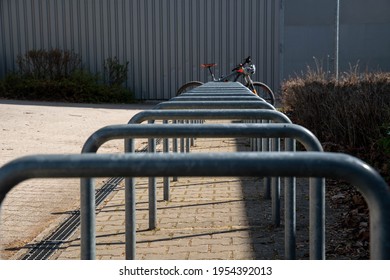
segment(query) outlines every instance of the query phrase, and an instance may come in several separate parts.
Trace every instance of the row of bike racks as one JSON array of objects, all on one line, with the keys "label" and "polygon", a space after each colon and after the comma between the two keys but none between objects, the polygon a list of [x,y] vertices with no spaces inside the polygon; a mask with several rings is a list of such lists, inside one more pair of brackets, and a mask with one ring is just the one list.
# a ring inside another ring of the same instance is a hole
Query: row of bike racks
[{"label": "row of bike racks", "polygon": [[[81,259],[94,259],[96,252],[95,188],[93,178],[98,177],[125,177],[125,211],[126,259],[134,259],[136,255],[135,184],[135,177],[149,177],[149,227],[154,228],[156,224],[157,207],[155,177],[164,177],[164,199],[169,199],[169,177],[184,176],[238,176],[271,178],[271,190],[273,221],[275,225],[280,225],[280,178],[284,176],[285,206],[285,258],[295,260],[296,208],[295,177],[309,177],[310,199],[310,259],[325,259],[325,178],[343,179],[356,186],[366,199],[370,210],[370,253],[372,259],[390,259],[390,191],[385,181],[374,169],[358,159],[344,154],[325,153],[316,137],[307,129],[291,123],[287,116],[275,110],[273,106],[256,97],[248,101],[236,100],[220,101],[220,96],[238,94],[244,96],[252,93],[238,83],[207,83],[178,98],[158,104],[154,109],[141,112],[133,117],[128,124],[107,126],[98,130],[87,139],[80,155],[40,155],[23,157],[12,161],[0,168],[0,203],[15,185],[30,178],[48,178],[81,177],[81,188],[80,208],[81,214]],[[187,141],[187,148],[178,153],[172,140],[173,152],[169,152],[169,139],[220,138],[226,137],[265,139],[260,141],[251,142],[254,150],[250,152],[226,153],[189,153],[190,141]],[[124,139],[125,154],[119,155],[96,154],[101,144],[114,139]],[[135,141],[139,138],[149,138],[149,153],[142,155],[134,153]],[[255,123],[226,124],[201,124],[206,120],[234,120],[245,120]],[[155,138],[163,138],[163,153],[155,153],[156,145]],[[295,152],[296,140],[306,148],[307,152]],[[184,97],[206,97],[207,93],[210,98],[200,101],[189,98],[186,102]],[[280,145],[280,138],[285,138],[285,145],[282,153]],[[158,120],[162,120],[164,124],[154,124]],[[272,123],[256,123],[258,120]],[[268,145],[268,139],[272,139],[272,145]]]}]

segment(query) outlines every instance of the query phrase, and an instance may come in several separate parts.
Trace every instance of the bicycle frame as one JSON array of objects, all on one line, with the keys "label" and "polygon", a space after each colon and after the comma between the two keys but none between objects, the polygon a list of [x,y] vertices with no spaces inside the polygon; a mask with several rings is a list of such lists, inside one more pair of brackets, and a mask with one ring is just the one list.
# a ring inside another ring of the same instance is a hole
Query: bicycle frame
[{"label": "bicycle frame", "polygon": [[217,79],[214,74],[211,68],[216,65],[215,63],[215,65],[207,67],[210,73],[213,81],[216,82],[221,82],[232,81],[236,82],[238,79],[242,74],[243,73],[237,73],[239,72],[235,71],[228,75],[224,76],[221,77]]},{"label": "bicycle frame", "polygon": [[[237,82],[242,75],[245,81],[245,86],[252,85],[253,83],[252,79],[250,78],[250,74],[246,73],[244,67],[246,65],[250,63],[251,62],[250,57],[247,57],[242,64],[240,64],[237,66],[232,70],[233,72],[225,76],[219,77],[221,78],[216,78],[212,70],[212,67],[216,66],[216,64],[202,64],[201,66],[208,69],[214,82],[223,82],[232,81]],[[255,87],[251,86],[251,90],[253,91]],[[256,67],[252,64],[249,64],[254,67]]]}]

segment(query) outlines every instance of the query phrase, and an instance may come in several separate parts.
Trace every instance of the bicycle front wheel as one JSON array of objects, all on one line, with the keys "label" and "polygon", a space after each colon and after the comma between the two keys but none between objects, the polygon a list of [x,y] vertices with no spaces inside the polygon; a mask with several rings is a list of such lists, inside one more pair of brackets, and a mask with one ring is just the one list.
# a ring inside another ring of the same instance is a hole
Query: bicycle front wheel
[{"label": "bicycle front wheel", "polygon": [[275,103],[275,96],[272,90],[266,84],[259,82],[253,82],[253,85],[257,95],[262,98],[267,102],[274,106]]},{"label": "bicycle front wheel", "polygon": [[181,94],[189,91],[199,86],[203,85],[203,83],[199,81],[192,81],[185,84],[178,89],[176,95],[177,96]]}]

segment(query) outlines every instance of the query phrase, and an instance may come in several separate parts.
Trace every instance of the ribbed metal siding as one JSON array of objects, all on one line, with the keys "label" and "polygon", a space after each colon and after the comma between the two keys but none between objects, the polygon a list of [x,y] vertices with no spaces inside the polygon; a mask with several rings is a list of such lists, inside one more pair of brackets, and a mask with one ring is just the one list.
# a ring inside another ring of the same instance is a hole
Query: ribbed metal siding
[{"label": "ribbed metal siding", "polygon": [[217,75],[225,74],[246,56],[251,55],[257,67],[257,72],[253,79],[265,81],[275,89],[279,86],[279,4],[281,0],[86,0],[0,0],[0,78],[8,71],[14,70],[16,56],[32,49],[44,49],[57,48],[73,50],[82,56],[84,66],[94,72],[102,72],[104,59],[116,56],[123,62],[130,61],[127,86],[133,89],[138,99],[168,99],[174,96],[176,89],[185,82],[191,80],[207,81],[209,77],[205,71],[199,67],[199,63],[218,62]]}]

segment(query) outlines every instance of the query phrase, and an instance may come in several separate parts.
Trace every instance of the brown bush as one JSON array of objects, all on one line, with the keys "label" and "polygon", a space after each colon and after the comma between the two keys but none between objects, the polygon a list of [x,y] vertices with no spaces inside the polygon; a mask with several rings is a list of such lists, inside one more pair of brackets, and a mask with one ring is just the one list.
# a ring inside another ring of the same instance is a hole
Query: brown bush
[{"label": "brown bush", "polygon": [[334,79],[326,79],[322,72],[316,72],[309,69],[308,73],[302,77],[297,77],[286,81],[283,85],[283,105],[284,109],[295,123],[302,125],[312,131],[324,145],[335,146],[346,152],[363,151],[368,152],[374,144],[387,135],[390,130],[390,73],[370,73],[360,74],[355,71],[343,74],[337,83]]},{"label": "brown bush", "polygon": [[81,60],[77,54],[72,51],[62,50],[58,49],[46,50],[41,49],[39,50],[32,50],[28,51],[25,55],[19,55],[17,58],[17,64],[21,75],[27,77],[31,77],[37,79],[56,80],[69,77],[75,70],[81,69]]},{"label": "brown bush", "polygon": [[[349,153],[362,159],[378,170],[390,186],[390,73],[369,73],[359,74],[356,68],[340,77],[339,82],[327,76],[318,66],[316,72],[309,69],[306,74],[301,77],[290,79],[283,84],[283,96],[282,100],[284,109],[289,115],[293,122],[301,125],[312,131],[320,140],[326,151]],[[350,258],[365,259],[369,258],[369,211],[361,195],[354,188],[346,187],[344,182],[326,182],[333,187],[326,189],[327,197],[331,198],[329,202],[330,208],[334,209],[335,222],[327,228],[327,235],[332,241],[337,240],[341,241],[334,244],[329,241],[328,254]],[[341,201],[335,202],[333,198],[338,197],[341,193],[343,198]]]}]

